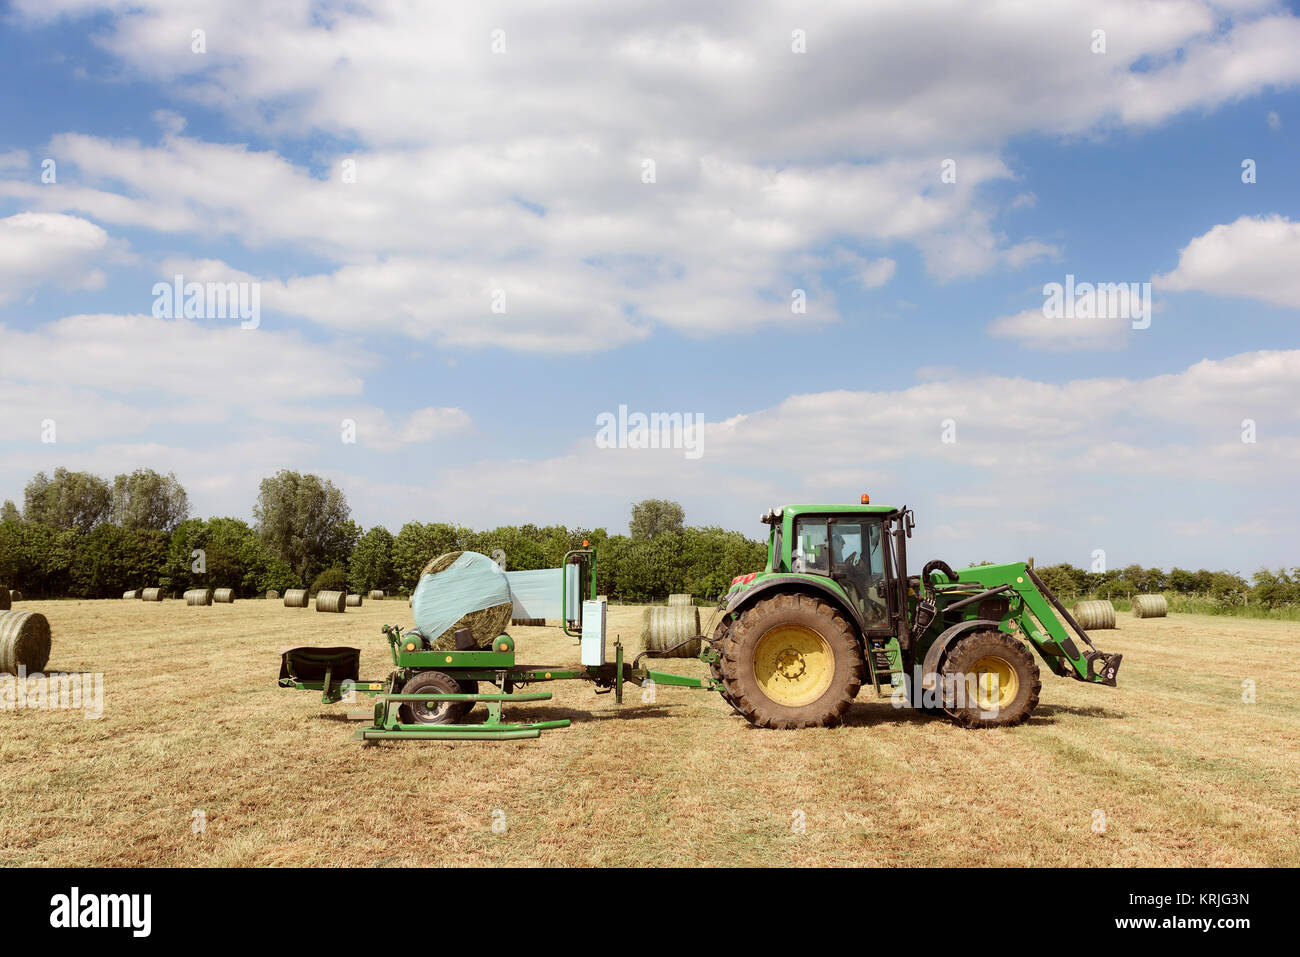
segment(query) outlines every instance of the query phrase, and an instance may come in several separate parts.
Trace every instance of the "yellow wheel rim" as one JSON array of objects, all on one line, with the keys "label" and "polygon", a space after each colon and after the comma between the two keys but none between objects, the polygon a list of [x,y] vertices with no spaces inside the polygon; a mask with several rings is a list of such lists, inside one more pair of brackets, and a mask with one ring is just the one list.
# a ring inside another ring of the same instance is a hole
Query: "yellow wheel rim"
[{"label": "yellow wheel rim", "polygon": [[1015,699],[1018,693],[1019,684],[1018,675],[1011,663],[999,656],[985,656],[974,663],[970,671],[976,680],[978,704],[981,710],[1001,709],[1010,705]]},{"label": "yellow wheel rim", "polygon": [[820,699],[830,685],[834,672],[834,661],[830,646],[821,635],[811,629],[796,625],[780,625],[766,632],[758,641],[754,655],[754,675],[759,686],[768,698],[779,705],[797,708]]}]

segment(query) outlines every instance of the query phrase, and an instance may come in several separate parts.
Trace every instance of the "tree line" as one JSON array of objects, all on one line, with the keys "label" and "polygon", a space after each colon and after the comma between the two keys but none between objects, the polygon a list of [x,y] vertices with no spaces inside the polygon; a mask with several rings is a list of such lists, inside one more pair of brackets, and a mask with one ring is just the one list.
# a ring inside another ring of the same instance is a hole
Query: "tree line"
[{"label": "tree line", "polygon": [[[283,470],[261,481],[251,523],[232,517],[190,518],[188,495],[176,477],[144,469],[107,479],[59,468],[50,476],[40,472],[26,485],[22,510],[11,500],[0,505],[0,580],[32,597],[107,598],[139,587],[158,586],[176,595],[191,587],[231,587],[242,598],[292,588],[409,593],[429,559],[448,551],[470,550],[502,558],[509,571],[558,567],[566,553],[588,542],[597,549],[597,592],[628,602],[662,601],[670,593],[689,593],[705,601],[719,597],[735,576],[763,568],[767,544],[718,527],[688,527],[680,504],[651,498],[633,506],[627,535],[611,535],[605,530],[527,524],[479,530],[448,522],[408,522],[395,534],[380,524],[366,529],[354,522],[344,492],[322,477]],[[1300,604],[1300,569],[1258,570],[1249,582],[1228,571],[1143,568],[1137,565],[1101,573],[1060,563],[1035,569],[1063,601],[1092,597],[1123,601],[1138,593],[1164,592],[1198,599],[1228,609],[1250,605],[1273,608]]]},{"label": "tree line", "polygon": [[59,468],[50,476],[40,472],[26,485],[22,510],[11,500],[0,505],[0,582],[20,587],[28,597],[109,598],[137,588],[157,586],[174,595],[192,587],[230,587],[242,598],[289,589],[410,592],[428,560],[447,551],[468,550],[501,557],[508,571],[559,567],[566,553],[588,542],[597,549],[597,588],[600,593],[631,602],[657,601],[676,591],[713,599],[725,590],[734,576],[763,567],[766,545],[722,528],[687,528],[680,504],[651,499],[634,506],[628,535],[611,535],[605,530],[526,524],[479,531],[455,523],[411,521],[394,534],[381,524],[365,529],[352,520],[345,494],[331,482],[315,475],[283,470],[261,481],[251,523],[232,517],[198,518],[189,516],[188,495],[175,476],[144,469],[108,481],[92,474]]}]

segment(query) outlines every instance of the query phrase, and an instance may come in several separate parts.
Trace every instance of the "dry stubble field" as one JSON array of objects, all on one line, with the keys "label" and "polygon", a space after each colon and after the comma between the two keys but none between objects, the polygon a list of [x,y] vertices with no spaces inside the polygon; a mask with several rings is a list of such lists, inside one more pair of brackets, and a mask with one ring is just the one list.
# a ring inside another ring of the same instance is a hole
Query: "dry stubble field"
[{"label": "dry stubble field", "polygon": [[[660,688],[656,704],[643,704],[634,685],[622,709],[583,682],[556,682],[554,702],[514,707],[515,716],[571,717],[574,726],[523,742],[387,742],[362,748],[342,705],[323,706],[315,694],[276,688],[280,645],[357,643],[363,650],[363,677],[387,675],[389,662],[380,623],[410,623],[406,602],[395,599],[332,616],[258,600],[208,607],[121,601],[24,602],[20,607],[45,613],[55,633],[50,670],[105,672],[105,713],[99,721],[60,711],[0,711],[0,863],[11,865],[392,865],[1037,865],[1154,866],[1293,865],[1300,859],[1300,689],[1291,655],[1300,645],[1300,624],[1184,615],[1148,621],[1122,616],[1120,631],[1098,633],[1100,647],[1125,652],[1120,689],[1105,689],[1047,676],[1036,718],[1016,730],[968,731],[862,696],[841,728],[779,733],[751,728],[714,693]],[[556,629],[514,628],[522,663],[576,663],[577,645]],[[634,646],[641,609],[611,605],[609,626]],[[1257,703],[1242,703],[1242,680],[1256,681]],[[701,674],[700,663],[674,660],[666,669]],[[207,816],[204,834],[191,833],[196,808]],[[1105,834],[1093,834],[1094,810],[1105,812]]]}]

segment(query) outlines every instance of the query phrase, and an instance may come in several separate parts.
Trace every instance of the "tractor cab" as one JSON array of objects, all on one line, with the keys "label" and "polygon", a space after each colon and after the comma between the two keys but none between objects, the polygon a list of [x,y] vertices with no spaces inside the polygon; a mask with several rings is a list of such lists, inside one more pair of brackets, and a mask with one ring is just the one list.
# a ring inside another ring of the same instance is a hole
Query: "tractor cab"
[{"label": "tractor cab", "polygon": [[836,505],[792,505],[768,511],[762,518],[770,527],[767,574],[811,576],[829,579],[847,599],[858,625],[864,633],[892,634],[906,601],[906,564],[902,530],[906,511],[886,506],[872,506],[864,495],[862,504],[856,506]]}]

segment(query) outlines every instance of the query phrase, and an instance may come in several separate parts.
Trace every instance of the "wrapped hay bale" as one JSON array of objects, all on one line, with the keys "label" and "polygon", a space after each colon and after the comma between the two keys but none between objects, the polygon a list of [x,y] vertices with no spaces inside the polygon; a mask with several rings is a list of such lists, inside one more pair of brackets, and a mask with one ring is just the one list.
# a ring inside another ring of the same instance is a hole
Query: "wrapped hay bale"
[{"label": "wrapped hay bale", "polygon": [[1116,628],[1116,614],[1113,604],[1108,600],[1086,600],[1077,602],[1072,610],[1072,615],[1078,623],[1085,631],[1111,629]]},{"label": "wrapped hay bale", "polygon": [[349,607],[361,607],[363,600],[361,594],[348,594],[346,597],[346,605]]},{"label": "wrapped hay bale", "polygon": [[51,646],[51,631],[47,620],[41,613],[6,611],[0,613],[0,672],[17,675],[21,666],[28,674],[42,671],[48,662]]},{"label": "wrapped hay bale", "polygon": [[265,598],[268,600],[278,600],[280,597],[279,591],[272,589],[267,591]]},{"label": "wrapped hay bale", "polygon": [[123,593],[122,600],[138,600],[141,596],[141,592],[138,590],[130,590]]},{"label": "wrapped hay bale", "polygon": [[10,591],[5,586],[0,586],[0,611],[6,611],[10,609],[12,600]]},{"label": "wrapped hay bale", "polygon": [[546,619],[532,618],[524,618],[516,619],[512,618],[510,622],[511,626],[546,627]]},{"label": "wrapped hay bale", "polygon": [[369,592],[369,599],[373,601],[380,601],[385,600],[385,591],[376,589]]},{"label": "wrapped hay bale", "polygon": [[1163,594],[1144,594],[1133,597],[1132,608],[1135,617],[1140,618],[1166,617],[1168,610],[1167,600]]},{"label": "wrapped hay bale", "polygon": [[284,594],[283,603],[285,607],[294,608],[306,608],[308,605],[308,594],[306,589],[287,589]]},{"label": "wrapped hay bale", "polygon": [[669,594],[667,604],[670,606],[693,606],[693,596],[689,594]]},{"label": "wrapped hay bale", "polygon": [[[700,634],[700,619],[698,607],[677,605],[673,606],[654,606],[644,609],[641,636],[641,645],[644,650],[665,651],[692,637]],[[700,654],[700,642],[696,640],[679,647],[666,657],[681,658],[695,658]]]},{"label": "wrapped hay bale", "polygon": [[219,588],[214,590],[213,595],[213,603],[232,603],[235,601],[234,590],[231,588]]},{"label": "wrapped hay bale", "polygon": [[10,594],[11,602],[18,602],[22,600],[23,596],[21,591],[14,589],[16,590],[12,590]]},{"label": "wrapped hay bale", "polygon": [[189,606],[210,606],[213,602],[213,593],[211,589],[205,588],[187,590],[184,594],[185,603]]},{"label": "wrapped hay bale", "polygon": [[476,648],[489,648],[510,622],[513,605],[508,579],[490,558],[477,552],[457,551],[438,556],[425,565],[411,602],[416,625],[423,635],[430,636],[430,649],[439,651],[456,650],[455,632],[462,628],[470,629]]},{"label": "wrapped hay bale", "polygon": [[316,612],[339,613],[344,613],[346,609],[347,599],[346,593],[341,591],[321,591],[316,595],[315,608]]},{"label": "wrapped hay bale", "polygon": [[161,602],[163,599],[163,590],[156,587],[154,588],[144,588],[141,594],[141,600],[149,602]]}]

